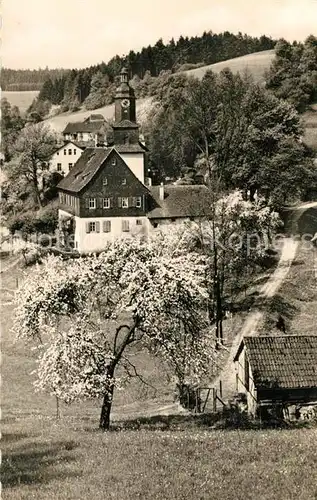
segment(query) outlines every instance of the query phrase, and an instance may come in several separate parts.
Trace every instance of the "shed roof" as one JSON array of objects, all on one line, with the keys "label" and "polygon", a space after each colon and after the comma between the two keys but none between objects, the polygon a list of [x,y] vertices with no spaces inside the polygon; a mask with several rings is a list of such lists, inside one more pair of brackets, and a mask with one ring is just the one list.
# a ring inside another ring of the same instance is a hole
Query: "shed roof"
[{"label": "shed roof", "polygon": [[208,188],[204,185],[166,185],[164,188],[164,200],[160,200],[159,191],[161,186],[154,186],[150,188],[151,193],[157,205],[149,212],[148,217],[151,219],[170,218],[187,217],[199,217],[208,216],[210,205],[210,194]]},{"label": "shed roof", "polygon": [[294,335],[278,336],[246,337],[243,338],[234,360],[237,361],[244,345],[245,347],[256,387],[269,388],[269,387],[280,388],[306,388],[317,387],[317,335],[304,336]]}]

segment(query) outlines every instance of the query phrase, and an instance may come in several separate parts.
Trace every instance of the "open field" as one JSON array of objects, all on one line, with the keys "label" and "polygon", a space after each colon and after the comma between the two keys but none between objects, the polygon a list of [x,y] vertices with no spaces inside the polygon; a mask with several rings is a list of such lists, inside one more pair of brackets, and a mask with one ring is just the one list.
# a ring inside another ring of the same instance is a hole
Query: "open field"
[{"label": "open field", "polygon": [[220,73],[223,69],[228,68],[234,73],[238,72],[243,73],[246,71],[251,74],[256,82],[264,82],[264,72],[269,69],[275,54],[274,50],[267,50],[231,59],[195,69],[187,71],[186,73],[201,79],[208,70],[211,70],[216,73]]},{"label": "open field", "polygon": [[72,422],[62,425],[43,419],[35,419],[11,425],[10,432],[3,436],[3,500],[27,500],[34,498],[45,500],[85,500],[89,498],[97,500],[170,500],[255,500],[315,500],[317,493],[317,429],[254,431],[211,431],[204,429],[194,429],[182,431],[125,431],[102,434]]},{"label": "open field", "polygon": [[23,113],[24,113],[31,104],[33,100],[40,93],[37,91],[2,91],[1,93],[1,97],[5,98],[9,101],[12,106],[18,106],[22,114]]}]

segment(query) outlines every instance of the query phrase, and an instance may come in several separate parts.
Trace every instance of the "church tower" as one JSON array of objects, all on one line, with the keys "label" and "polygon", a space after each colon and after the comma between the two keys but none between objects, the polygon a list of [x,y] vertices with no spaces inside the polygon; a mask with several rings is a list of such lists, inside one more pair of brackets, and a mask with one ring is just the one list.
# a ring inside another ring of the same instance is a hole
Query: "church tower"
[{"label": "church tower", "polygon": [[133,88],[130,87],[128,79],[128,69],[122,68],[120,75],[120,83],[116,90],[115,99],[115,121],[112,126],[113,130],[113,145],[123,158],[128,166],[136,176],[143,184],[145,183],[146,157],[147,150],[144,145],[139,142],[139,127],[136,121],[136,100]]},{"label": "church tower", "polygon": [[124,120],[130,121],[134,123],[136,122],[136,115],[135,96],[133,88],[130,87],[128,81],[128,71],[126,68],[122,68],[120,75],[120,85],[116,88],[115,103],[115,122],[118,123]]}]

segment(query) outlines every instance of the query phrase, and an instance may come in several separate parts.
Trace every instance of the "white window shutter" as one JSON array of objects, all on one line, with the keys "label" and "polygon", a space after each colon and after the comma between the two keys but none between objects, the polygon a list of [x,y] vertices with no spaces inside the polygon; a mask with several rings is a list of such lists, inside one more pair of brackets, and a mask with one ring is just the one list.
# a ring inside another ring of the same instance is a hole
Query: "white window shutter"
[{"label": "white window shutter", "polygon": [[88,208],[89,208],[89,198],[85,198],[85,207]]},{"label": "white window shutter", "polygon": [[99,233],[100,231],[100,223],[98,220],[96,223],[96,232]]},{"label": "white window shutter", "polygon": [[86,233],[90,233],[90,226],[89,222],[86,222]]},{"label": "white window shutter", "polygon": [[120,196],[118,199],[118,207],[120,207],[121,209],[122,205],[122,199]]}]

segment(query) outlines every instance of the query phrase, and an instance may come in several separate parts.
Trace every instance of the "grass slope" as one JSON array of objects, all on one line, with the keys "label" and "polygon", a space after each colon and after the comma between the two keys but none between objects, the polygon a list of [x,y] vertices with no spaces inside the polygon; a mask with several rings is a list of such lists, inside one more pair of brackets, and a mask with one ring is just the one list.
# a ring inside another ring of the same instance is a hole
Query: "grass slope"
[{"label": "grass slope", "polygon": [[24,113],[31,104],[33,100],[40,93],[37,91],[2,91],[1,93],[1,97],[7,99],[11,105],[12,106],[18,106],[22,114],[23,113]]},{"label": "grass slope", "polygon": [[42,500],[83,500],[90,498],[97,500],[168,500],[255,500],[293,500],[297,499],[314,500],[317,494],[317,429],[273,431],[215,432],[200,430],[180,431],[127,431],[102,434],[78,428],[73,425],[63,426],[42,420],[30,422],[30,428],[17,425],[9,434],[4,434],[2,446],[3,454],[2,478],[4,491],[3,498],[7,500],[38,498]]},{"label": "grass slope", "polygon": [[316,334],[317,282],[317,249],[306,243],[306,245],[300,245],[296,258],[292,265],[288,274],[278,293],[274,297],[268,305],[265,322],[261,330],[261,334],[276,334],[281,333],[276,330],[275,325],[278,315],[282,314],[286,322],[286,333],[292,335],[307,335]]},{"label": "grass slope", "polygon": [[264,72],[269,69],[275,55],[274,50],[268,50],[235,58],[210,65],[187,71],[187,74],[201,79],[208,70],[211,70],[216,73],[220,73],[223,69],[228,68],[235,73],[237,72],[242,73],[246,71],[251,74],[256,82],[264,82]]}]

